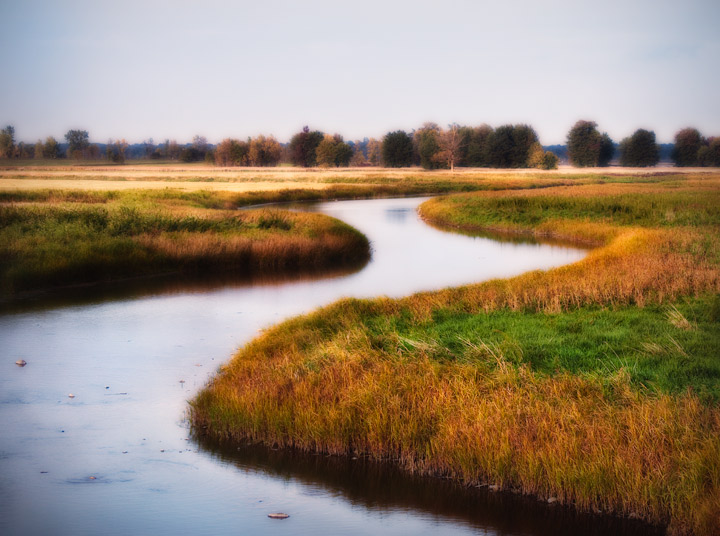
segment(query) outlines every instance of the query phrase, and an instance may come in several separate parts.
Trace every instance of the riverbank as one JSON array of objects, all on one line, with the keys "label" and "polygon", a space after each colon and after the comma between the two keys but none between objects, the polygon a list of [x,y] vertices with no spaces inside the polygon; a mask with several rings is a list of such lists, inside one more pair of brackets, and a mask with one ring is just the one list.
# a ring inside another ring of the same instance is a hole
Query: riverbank
[{"label": "riverbank", "polygon": [[4,259],[0,269],[0,295],[4,299],[14,298],[25,292],[76,284],[94,283],[161,274],[193,275],[226,272],[242,275],[294,273],[360,265],[370,258],[369,243],[363,235],[348,225],[323,215],[294,213],[273,209],[236,211],[226,195],[203,192],[190,194],[172,190],[119,192],[34,190],[18,192],[0,192],[0,255]]},{"label": "riverbank", "polygon": [[720,177],[714,174],[599,179],[585,184],[531,190],[472,193],[432,200],[421,207],[424,218],[442,227],[469,230],[494,229],[535,234],[599,245],[584,261],[562,268],[396,300],[346,300],[274,327],[243,348],[192,403],[192,421],[197,430],[214,436],[337,454],[361,454],[394,461],[409,471],[447,476],[463,482],[526,493],[583,510],[633,517],[668,526],[671,533],[714,534],[720,529],[720,431],[718,341],[720,274]]}]

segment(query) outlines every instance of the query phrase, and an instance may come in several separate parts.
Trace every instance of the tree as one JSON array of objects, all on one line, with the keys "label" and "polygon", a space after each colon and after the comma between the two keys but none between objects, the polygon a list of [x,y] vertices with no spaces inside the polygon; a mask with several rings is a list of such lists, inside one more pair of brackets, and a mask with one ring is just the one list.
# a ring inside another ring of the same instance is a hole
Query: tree
[{"label": "tree", "polygon": [[460,157],[460,154],[463,147],[462,140],[459,129],[459,125],[455,124],[451,124],[447,130],[441,132],[438,140],[440,151],[436,154],[434,158],[453,171]]},{"label": "tree", "polygon": [[495,129],[488,138],[486,150],[487,164],[492,167],[507,168],[516,168],[527,167],[528,159],[531,147],[538,141],[537,135],[534,130],[528,125],[521,124],[519,125],[504,125]]},{"label": "tree", "polygon": [[335,162],[338,167],[348,167],[353,156],[353,149],[348,143],[344,142],[343,137],[338,134],[335,135],[336,141],[336,157]]},{"label": "tree", "polygon": [[644,129],[638,129],[630,137],[623,139],[620,145],[620,162],[622,166],[637,167],[644,167],[655,166],[659,160],[659,147],[656,143],[655,133]]},{"label": "tree", "polygon": [[352,157],[350,161],[350,165],[354,167],[359,167],[367,165],[368,161],[363,152],[362,147],[359,142],[355,142],[353,148],[353,153]]},{"label": "tree", "polygon": [[709,167],[720,167],[720,137],[715,137],[707,139],[707,144],[700,148],[698,152],[698,161],[699,165]]},{"label": "tree", "polygon": [[386,133],[383,139],[382,146],[382,159],[385,166],[390,167],[406,167],[412,165],[413,153],[413,144],[411,136],[402,130]]},{"label": "tree", "polygon": [[425,169],[436,169],[443,166],[442,159],[437,159],[436,156],[441,150],[439,140],[441,131],[439,126],[434,123],[425,123],[421,128],[414,133],[414,139],[421,166]]},{"label": "tree", "polygon": [[49,135],[46,139],[43,149],[43,157],[47,159],[56,159],[60,157],[60,148],[58,143],[56,139]]},{"label": "tree", "polygon": [[33,156],[34,159],[39,159],[43,158],[43,154],[44,148],[42,141],[42,140],[39,139],[36,143],[34,147],[34,151]]},{"label": "tree", "polygon": [[155,151],[155,145],[152,137],[142,142],[143,148],[143,154],[145,158],[151,158]]},{"label": "tree", "polygon": [[172,160],[176,160],[180,158],[181,148],[176,140],[166,141],[166,157]]},{"label": "tree", "polygon": [[489,125],[484,124],[480,126],[473,128],[467,146],[464,165],[471,167],[486,167],[489,165],[488,160],[488,141],[494,130]]},{"label": "tree", "polygon": [[600,149],[598,157],[598,161],[597,165],[600,167],[608,167],[615,153],[615,146],[612,140],[606,132],[601,135],[601,140]]},{"label": "tree", "polygon": [[316,149],[324,137],[323,133],[319,131],[310,131],[309,126],[304,126],[301,132],[297,133],[292,137],[289,145],[291,161],[296,165],[304,167],[312,167],[316,165]]},{"label": "tree", "polygon": [[546,170],[557,169],[558,157],[550,151],[545,151],[539,142],[534,142],[530,149],[527,163],[527,167]]},{"label": "tree", "polygon": [[120,140],[108,140],[106,147],[106,154],[109,161],[120,164],[124,163],[126,158],[126,152],[128,145],[125,139]]},{"label": "tree", "polygon": [[9,125],[0,131],[0,158],[13,158],[16,152],[15,139],[14,135],[16,131],[12,125]]},{"label": "tree", "polygon": [[230,166],[246,166],[249,162],[249,143],[234,139],[226,138],[217,147],[215,153],[215,161],[216,165],[225,167]]},{"label": "tree", "polygon": [[198,152],[204,156],[207,152],[209,148],[209,144],[208,143],[206,137],[199,135],[195,135],[192,140],[192,147],[198,151]]},{"label": "tree", "polygon": [[273,136],[266,137],[261,135],[250,141],[248,154],[248,158],[252,166],[274,166],[279,162],[281,155],[281,146]]},{"label": "tree", "polygon": [[535,142],[532,146],[529,153],[527,164],[528,168],[534,168],[541,169],[543,165],[544,161],[545,152],[539,142]]},{"label": "tree", "polygon": [[367,159],[369,164],[373,166],[380,166],[382,159],[382,142],[374,138],[369,138],[367,145]]},{"label": "tree", "polygon": [[672,153],[672,157],[676,165],[680,167],[694,166],[698,164],[698,153],[703,144],[703,139],[699,131],[694,128],[686,128],[677,132],[675,136],[675,145]]},{"label": "tree", "polygon": [[598,166],[600,159],[600,155],[603,144],[603,136],[598,132],[596,123],[591,121],[578,120],[569,132],[567,139],[567,144],[568,154],[571,164],[578,167],[593,167]]},{"label": "tree", "polygon": [[87,158],[90,145],[88,132],[85,130],[70,130],[65,134],[65,138],[68,144],[67,155],[78,160],[80,159]]},{"label": "tree", "polygon": [[331,136],[326,134],[316,149],[317,165],[332,167],[348,166],[352,155],[352,148],[344,141],[342,136],[338,134]]},{"label": "tree", "polygon": [[540,169],[549,170],[557,169],[558,165],[558,160],[559,160],[558,156],[554,153],[550,151],[545,151],[544,155],[542,168]]}]

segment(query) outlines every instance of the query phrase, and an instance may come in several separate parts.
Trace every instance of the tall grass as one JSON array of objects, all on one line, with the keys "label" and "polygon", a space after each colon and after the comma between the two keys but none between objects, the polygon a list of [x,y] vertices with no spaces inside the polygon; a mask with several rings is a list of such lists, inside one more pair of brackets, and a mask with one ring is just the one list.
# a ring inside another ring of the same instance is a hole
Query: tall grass
[{"label": "tall grass", "polygon": [[493,485],[545,498],[552,497],[581,509],[635,517],[668,526],[671,533],[707,535],[720,533],[720,373],[717,362],[718,334],[720,279],[720,239],[717,202],[720,178],[713,176],[676,183],[606,184],[452,196],[425,203],[422,216],[438,225],[471,230],[494,228],[555,236],[600,246],[575,265],[454,289],[422,293],[404,299],[344,300],[308,315],[286,321],[245,346],[191,403],[192,423],[205,434],[330,453],[353,453],[391,460],[410,471],[448,476],[470,484]]},{"label": "tall grass", "polygon": [[290,271],[347,266],[366,261],[369,257],[369,243],[362,234],[343,223],[323,215],[298,214],[275,210],[236,211],[206,210],[180,203],[158,208],[154,203],[138,194],[97,198],[67,192],[62,198],[39,195],[30,203],[0,205],[0,290],[5,298],[16,296],[20,292],[76,283],[86,283],[171,272],[194,273],[224,270],[239,273],[280,273]]}]

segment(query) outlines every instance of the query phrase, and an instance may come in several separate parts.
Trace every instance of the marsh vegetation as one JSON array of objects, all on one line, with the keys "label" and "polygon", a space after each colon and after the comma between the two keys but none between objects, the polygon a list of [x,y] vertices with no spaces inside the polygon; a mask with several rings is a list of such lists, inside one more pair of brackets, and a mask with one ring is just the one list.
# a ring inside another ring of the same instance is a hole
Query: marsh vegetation
[{"label": "marsh vegetation", "polygon": [[715,534],[720,508],[720,365],[717,361],[720,277],[719,215],[720,177],[675,176],[527,190],[473,193],[434,199],[421,206],[422,216],[438,225],[470,231],[490,228],[557,237],[595,244],[598,248],[575,265],[460,288],[417,294],[404,299],[344,300],[309,315],[286,321],[244,347],[191,404],[195,428],[216,436],[330,453],[361,455],[393,460],[408,471],[447,476],[469,484],[488,485],[554,499],[582,510],[612,513],[667,525],[673,533]]}]

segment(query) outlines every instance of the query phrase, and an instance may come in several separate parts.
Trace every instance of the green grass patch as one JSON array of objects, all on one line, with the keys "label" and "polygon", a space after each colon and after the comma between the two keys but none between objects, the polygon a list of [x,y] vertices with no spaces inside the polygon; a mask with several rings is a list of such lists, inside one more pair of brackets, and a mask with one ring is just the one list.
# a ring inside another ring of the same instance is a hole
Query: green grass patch
[{"label": "green grass patch", "polygon": [[433,313],[432,321],[418,324],[401,315],[389,321],[383,317],[372,319],[365,323],[369,334],[383,350],[397,353],[413,352],[419,347],[427,355],[441,363],[455,362],[473,365],[480,370],[497,367],[499,362],[515,366],[525,366],[534,372],[549,375],[565,372],[600,377],[609,382],[621,369],[629,374],[634,386],[654,391],[677,394],[690,389],[706,401],[720,402],[720,295],[682,301],[676,305],[652,305],[644,308],[632,307],[609,308],[587,307],[556,314],[502,310],[481,314],[460,313],[456,311],[438,310]]}]

